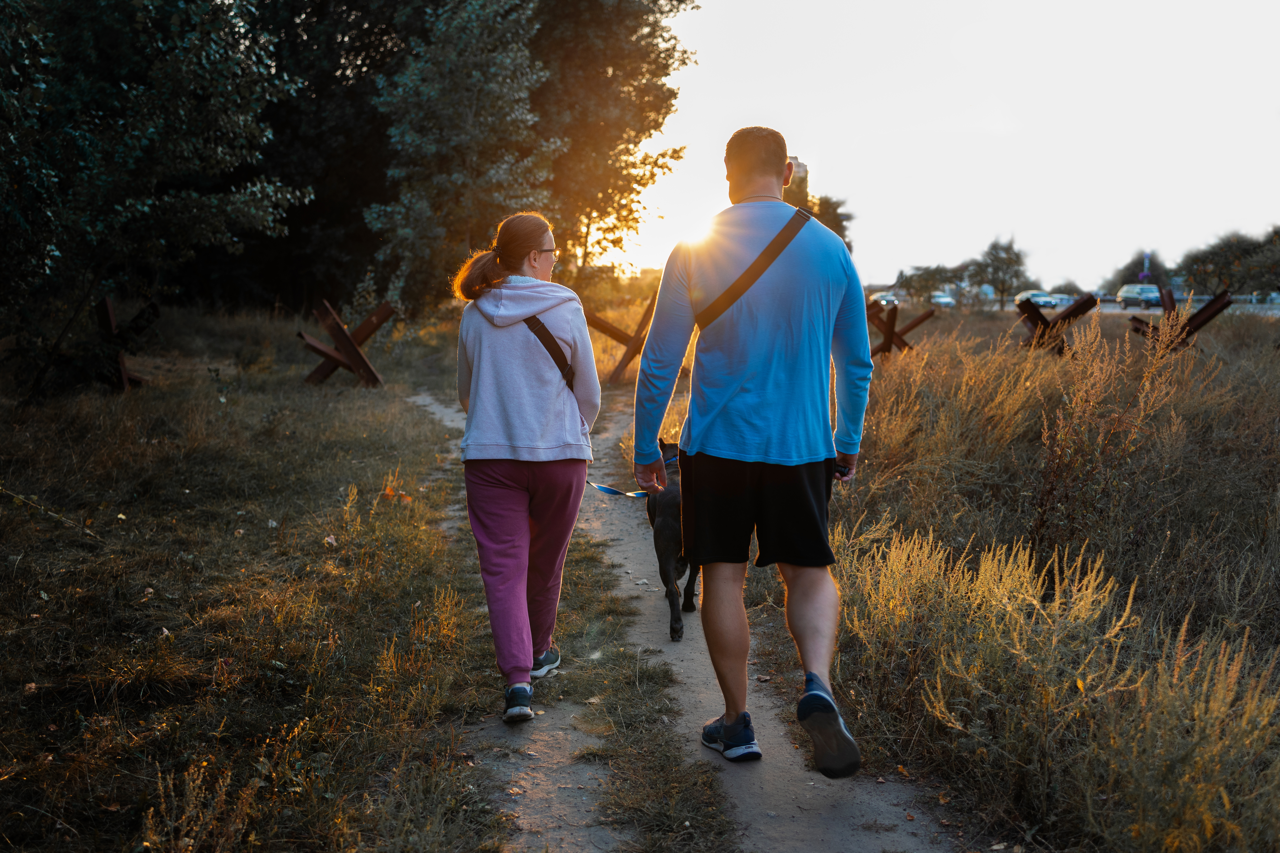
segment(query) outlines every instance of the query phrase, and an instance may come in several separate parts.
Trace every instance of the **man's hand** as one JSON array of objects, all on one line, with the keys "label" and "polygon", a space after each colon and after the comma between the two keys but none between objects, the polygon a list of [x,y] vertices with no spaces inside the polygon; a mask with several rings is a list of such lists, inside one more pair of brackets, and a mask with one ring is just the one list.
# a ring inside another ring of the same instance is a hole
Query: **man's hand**
[{"label": "man's hand", "polygon": [[[843,483],[852,483],[855,477],[858,458],[858,454],[848,454],[837,451],[836,456],[836,461],[837,471],[835,477],[835,481]],[[848,469],[844,474],[840,473],[841,468]]]},{"label": "man's hand", "polygon": [[667,484],[665,469],[665,464],[661,459],[653,463],[645,464],[634,464],[634,474],[637,484],[648,493],[657,493],[663,491]]}]

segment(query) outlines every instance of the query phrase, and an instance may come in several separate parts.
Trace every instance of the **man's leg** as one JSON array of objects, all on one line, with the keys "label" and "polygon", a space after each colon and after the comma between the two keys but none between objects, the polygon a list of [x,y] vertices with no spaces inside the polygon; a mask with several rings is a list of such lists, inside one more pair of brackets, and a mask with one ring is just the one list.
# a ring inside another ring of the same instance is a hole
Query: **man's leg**
[{"label": "man's leg", "polygon": [[786,614],[788,627],[798,650],[805,671],[817,674],[824,681],[823,686],[830,692],[830,669],[839,626],[840,604],[838,588],[827,567],[801,567],[778,562],[786,589]]},{"label": "man's leg", "polygon": [[838,589],[827,567],[802,567],[791,564],[778,563],[787,589],[786,608],[788,624],[806,672],[805,692],[797,707],[797,720],[813,739],[815,767],[828,778],[841,778],[854,774],[860,766],[860,750],[841,717],[830,688],[830,668],[837,635],[840,606]]},{"label": "man's leg", "polygon": [[732,724],[747,707],[747,664],[750,648],[750,633],[743,599],[746,568],[745,563],[710,563],[703,566],[701,619],[710,657],[725,701],[725,721]]}]

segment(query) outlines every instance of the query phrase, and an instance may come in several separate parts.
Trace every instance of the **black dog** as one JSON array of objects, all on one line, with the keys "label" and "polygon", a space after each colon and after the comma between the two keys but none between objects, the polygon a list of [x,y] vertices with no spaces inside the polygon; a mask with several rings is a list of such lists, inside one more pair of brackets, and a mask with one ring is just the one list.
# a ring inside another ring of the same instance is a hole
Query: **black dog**
[{"label": "black dog", "polygon": [[659,440],[667,477],[667,486],[661,493],[647,495],[647,512],[653,531],[653,538],[661,579],[670,608],[670,636],[673,641],[682,640],[684,631],[678,582],[688,569],[690,573],[684,594],[683,612],[693,612],[697,610],[694,592],[700,566],[691,566],[683,556],[682,547],[680,481],[678,462],[678,446]]}]

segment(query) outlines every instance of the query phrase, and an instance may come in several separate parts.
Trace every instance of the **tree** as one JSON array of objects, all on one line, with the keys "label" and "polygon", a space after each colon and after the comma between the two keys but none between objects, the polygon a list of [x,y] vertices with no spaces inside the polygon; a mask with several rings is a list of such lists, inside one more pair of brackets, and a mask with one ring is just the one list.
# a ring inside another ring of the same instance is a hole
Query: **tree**
[{"label": "tree", "polygon": [[673,109],[677,91],[665,82],[670,74],[689,63],[692,55],[681,47],[665,22],[680,11],[695,7],[694,0],[558,0],[539,4],[534,16],[541,29],[530,50],[549,75],[531,96],[538,138],[563,140],[567,146],[552,161],[550,211],[558,224],[557,239],[575,255],[579,267],[586,269],[601,252],[622,247],[626,235],[639,228],[642,212],[639,194],[683,156],[683,146],[648,154],[640,151],[641,143],[659,131]]},{"label": "tree", "polygon": [[38,355],[31,395],[38,391],[89,304],[119,287],[145,297],[159,288],[161,274],[190,259],[198,246],[215,246],[234,253],[247,229],[281,234],[283,209],[307,199],[306,193],[265,178],[235,178],[236,170],[254,161],[271,134],[260,115],[270,100],[287,95],[293,87],[287,76],[274,74],[270,41],[252,32],[246,23],[253,7],[234,0],[141,0],[128,5],[106,0],[51,0],[38,4],[4,0],[1,37],[25,70],[12,77],[3,99],[6,122],[13,116],[16,131],[0,139],[0,161],[5,162],[5,250],[35,250],[31,260],[5,270],[0,337],[11,331],[20,337],[16,352]]},{"label": "tree", "polygon": [[1067,294],[1077,296],[1084,295],[1085,290],[1072,280],[1068,279],[1050,289],[1049,293],[1056,293]]},{"label": "tree", "polygon": [[1159,258],[1158,253],[1139,250],[1130,261],[1116,270],[1104,283],[1101,288],[1104,292],[1114,295],[1126,284],[1150,284],[1165,288],[1171,287],[1171,280],[1169,271]]},{"label": "tree", "polygon": [[844,211],[845,200],[838,200],[826,195],[815,197],[809,194],[808,173],[807,168],[797,162],[798,166],[790,183],[783,189],[783,201],[799,208],[804,208],[813,212],[816,219],[839,236],[850,251],[853,246],[848,236],[848,223],[855,219],[854,214]]},{"label": "tree", "polygon": [[1034,281],[1026,274],[1024,253],[1015,247],[1012,238],[1006,242],[1001,242],[997,239],[991,242],[980,258],[967,263],[967,276],[970,284],[978,287],[989,285],[1000,301],[1000,310],[1004,309],[1006,299],[1020,291],[1033,287]]},{"label": "tree", "polygon": [[263,0],[250,19],[252,29],[273,40],[276,69],[298,83],[297,96],[272,102],[263,115],[273,132],[260,160],[242,170],[247,174],[313,190],[313,202],[290,210],[285,219],[287,235],[246,238],[244,252],[235,256],[205,252],[188,273],[189,291],[202,299],[229,304],[262,304],[277,301],[305,311],[324,298],[336,303],[349,299],[371,271],[382,240],[366,223],[365,212],[371,205],[390,203],[396,194],[387,174],[394,154],[388,134],[389,118],[375,106],[378,78],[395,74],[406,44],[421,35],[422,9],[442,5],[438,0]]},{"label": "tree", "polygon": [[1209,246],[1186,254],[1176,269],[1193,292],[1214,293],[1226,290],[1236,293],[1280,289],[1280,226],[1260,239],[1236,233],[1225,236]]},{"label": "tree", "polygon": [[[252,26],[276,39],[278,68],[301,81],[299,97],[273,104],[266,116],[276,134],[251,173],[314,189],[316,201],[287,214],[288,235],[278,240],[252,240],[240,258],[205,256],[195,272],[200,293],[228,301],[269,301],[277,296],[302,309],[322,298],[348,299],[372,271],[377,290],[392,287],[403,270],[396,252],[381,252],[386,232],[371,228],[400,199],[405,161],[389,134],[393,123],[411,116],[388,109],[391,93],[407,108],[415,97],[407,88],[426,54],[414,55],[408,46],[418,43],[428,54],[440,47],[451,55],[466,55],[459,45],[437,45],[428,29],[437,14],[475,14],[478,32],[491,17],[516,10],[516,4],[471,3],[460,0],[268,0],[256,12]],[[620,243],[640,223],[639,193],[677,160],[681,149],[643,155],[638,146],[660,128],[673,107],[675,94],[664,78],[689,60],[665,25],[666,18],[692,5],[692,0],[561,0],[538,3],[518,3],[537,36],[526,41],[533,67],[548,73],[529,96],[533,134],[506,141],[517,163],[535,155],[544,142],[563,141],[546,179],[552,189],[544,210],[557,225],[557,239],[589,264],[595,254]],[[416,258],[407,295],[431,300],[443,294],[444,255],[456,253],[459,244],[433,254],[441,264]],[[446,92],[422,92],[420,104],[450,109]],[[490,234],[476,231],[469,238],[473,246],[484,245]],[[424,223],[423,247],[438,236]],[[405,232],[400,245],[408,247],[414,238]],[[497,109],[502,96],[482,106]],[[409,195],[420,198],[421,183]]]},{"label": "tree", "polygon": [[845,244],[847,249],[852,250],[852,243],[848,236],[848,223],[855,218],[854,214],[844,211],[845,200],[837,200],[829,196],[823,195],[817,197],[814,213],[817,220],[837,234]]},{"label": "tree", "polygon": [[931,294],[951,285],[956,285],[964,280],[965,272],[964,267],[949,267],[940,265],[925,267],[913,267],[909,274],[905,274],[900,271],[894,285],[894,290],[907,296],[914,302],[926,303]]},{"label": "tree", "polygon": [[390,273],[389,296],[416,304],[437,302],[448,294],[448,278],[472,249],[487,243],[494,224],[507,213],[547,206],[551,159],[566,147],[560,140],[538,139],[534,129],[538,121],[529,104],[531,91],[547,77],[531,58],[528,45],[534,30],[531,8],[521,0],[470,0],[437,10],[424,10],[423,37],[410,40],[408,55],[394,76],[379,80],[380,93],[374,104],[390,118],[389,134],[395,154],[388,175],[399,188],[394,202],[369,206],[365,220],[385,241],[377,256]]}]

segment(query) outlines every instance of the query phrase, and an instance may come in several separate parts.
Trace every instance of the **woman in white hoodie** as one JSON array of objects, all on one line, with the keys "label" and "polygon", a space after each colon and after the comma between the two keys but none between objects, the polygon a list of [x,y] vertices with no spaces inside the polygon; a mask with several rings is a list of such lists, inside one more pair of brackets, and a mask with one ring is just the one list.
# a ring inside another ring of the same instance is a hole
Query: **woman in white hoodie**
[{"label": "woman in white hoodie", "polygon": [[558,255],[550,224],[538,213],[519,213],[502,220],[492,248],[474,253],[453,279],[454,294],[468,302],[460,323],[457,394],[468,419],[462,443],[469,517],[477,544],[499,668],[507,679],[505,721],[531,720],[531,679],[549,675],[561,662],[552,643],[564,561],[585,485],[587,462],[592,459],[589,433],[600,408],[600,388],[581,300],[570,290],[549,280]]}]

